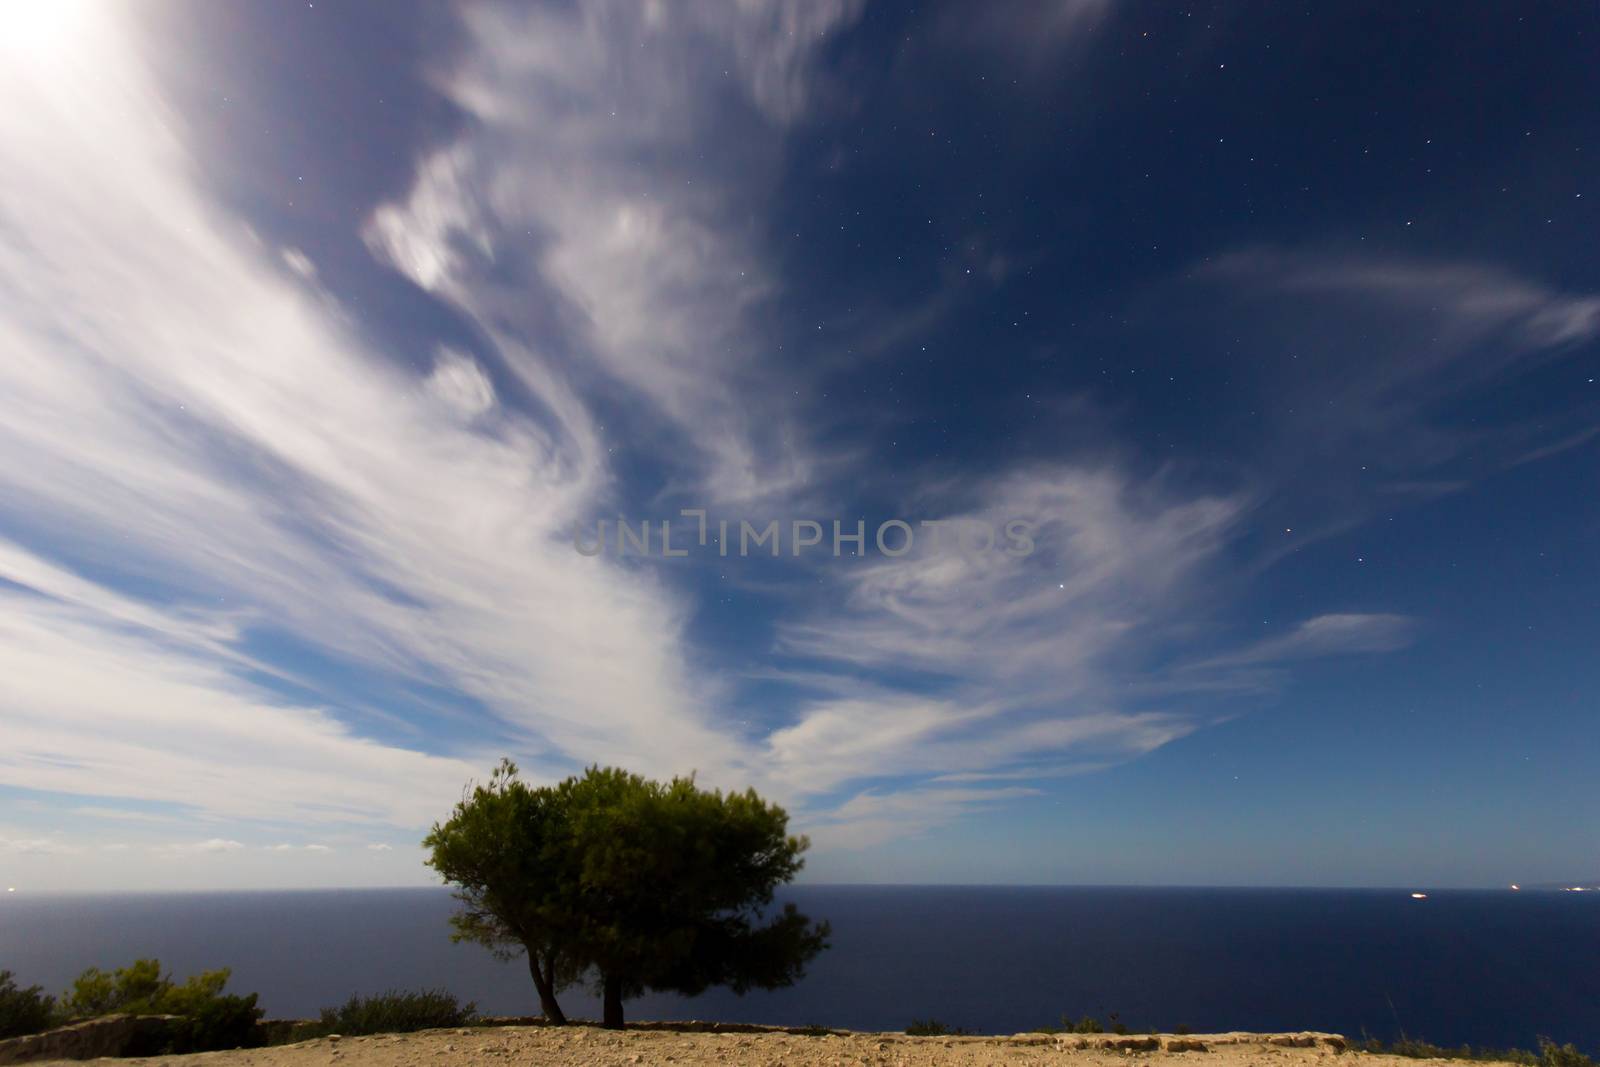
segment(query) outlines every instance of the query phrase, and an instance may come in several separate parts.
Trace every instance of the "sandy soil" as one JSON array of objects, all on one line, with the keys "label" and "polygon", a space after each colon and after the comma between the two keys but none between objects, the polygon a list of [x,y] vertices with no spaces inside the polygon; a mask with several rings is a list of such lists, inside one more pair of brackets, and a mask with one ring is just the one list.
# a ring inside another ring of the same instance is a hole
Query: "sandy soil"
[{"label": "sandy soil", "polygon": [[406,1067],[458,1067],[512,1064],[562,1065],[707,1064],[751,1064],[771,1067],[918,1067],[922,1065],[1012,1065],[1048,1063],[1087,1067],[1148,1065],[1156,1067],[1272,1067],[1331,1067],[1340,1058],[1350,1067],[1419,1067],[1424,1061],[1342,1052],[1343,1041],[1331,1035],[1214,1035],[1138,1037],[1027,1034],[1010,1037],[909,1037],[903,1034],[833,1033],[817,1036],[778,1032],[732,1033],[632,1030],[620,1033],[579,1026],[556,1028],[520,1026],[433,1031],[412,1034],[320,1039],[272,1048],[141,1059],[87,1061],[99,1067]]}]

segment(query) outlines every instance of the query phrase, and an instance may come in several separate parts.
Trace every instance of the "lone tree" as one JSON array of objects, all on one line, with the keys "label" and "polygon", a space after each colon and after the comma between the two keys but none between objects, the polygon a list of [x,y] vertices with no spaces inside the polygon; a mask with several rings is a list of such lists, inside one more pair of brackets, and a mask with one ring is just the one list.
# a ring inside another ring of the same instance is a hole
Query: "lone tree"
[{"label": "lone tree", "polygon": [[661,784],[618,769],[594,767],[553,787],[530,787],[517,778],[515,766],[504,761],[486,786],[476,786],[426,840],[432,866],[458,887],[465,909],[453,919],[457,939],[480,941],[506,957],[526,949],[545,1015],[553,1023],[566,1021],[554,995],[577,979],[590,977],[602,998],[604,1026],[623,1026],[623,1001],[651,989],[692,995],[716,984],[736,991],[788,986],[802,977],[805,965],[827,946],[828,925],[812,922],[789,904],[772,909],[774,890],[799,872],[807,840],[787,835],[787,814],[750,791],[728,794],[700,789],[687,777]]},{"label": "lone tree", "polygon": [[505,759],[486,784],[475,784],[457,805],[451,819],[435,826],[422,844],[432,851],[427,863],[458,888],[456,895],[464,908],[452,917],[453,940],[480,942],[504,960],[525,952],[544,1016],[552,1024],[566,1023],[555,994],[578,978],[582,968],[572,945],[570,834],[562,797],[550,788],[532,789],[518,778],[516,765]]}]

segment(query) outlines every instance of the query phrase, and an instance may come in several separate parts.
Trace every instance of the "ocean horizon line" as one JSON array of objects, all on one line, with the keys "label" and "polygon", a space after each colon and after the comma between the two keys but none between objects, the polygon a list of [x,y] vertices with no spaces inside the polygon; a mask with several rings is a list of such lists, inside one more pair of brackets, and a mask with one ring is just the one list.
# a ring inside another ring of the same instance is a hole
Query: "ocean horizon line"
[{"label": "ocean horizon line", "polygon": [[[1597,881],[1580,879],[1569,882],[1554,881],[1491,885],[1440,885],[1425,883],[1381,885],[1339,885],[1296,883],[1283,884],[1039,882],[850,882],[796,881],[789,889],[936,890],[1050,890],[1301,892],[1420,893],[1543,893],[1572,892],[1575,885],[1581,893],[1590,891]],[[300,894],[366,892],[451,892],[449,885],[384,884],[380,885],[292,886],[220,886],[106,889],[6,887],[0,898],[75,897],[166,896],[269,893]]]}]

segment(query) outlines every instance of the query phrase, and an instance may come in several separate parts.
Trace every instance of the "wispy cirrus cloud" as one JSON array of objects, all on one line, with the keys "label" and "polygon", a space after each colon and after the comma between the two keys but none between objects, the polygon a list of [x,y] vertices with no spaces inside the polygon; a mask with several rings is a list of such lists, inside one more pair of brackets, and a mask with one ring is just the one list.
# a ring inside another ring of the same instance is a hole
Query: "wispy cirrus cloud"
[{"label": "wispy cirrus cloud", "polygon": [[[441,798],[450,796],[478,764],[374,743],[320,709],[291,706],[241,679],[202,649],[175,647],[158,634],[128,628],[28,591],[0,592],[0,666],[8,675],[7,750],[0,757],[0,776],[9,784],[73,795],[164,802],[188,811],[239,818],[424,824]],[[416,799],[408,800],[399,782],[412,780]]]},{"label": "wispy cirrus cloud", "polygon": [[80,851],[77,847],[53,837],[20,837],[0,836],[0,852],[17,855],[36,856],[70,855]]},{"label": "wispy cirrus cloud", "polygon": [[[964,525],[998,531],[1011,517],[1030,519],[1035,550],[1027,556],[930,550],[897,559],[864,562],[835,574],[844,607],[814,619],[796,618],[779,628],[780,649],[847,680],[832,686],[814,679],[808,683],[827,694],[802,707],[795,723],[771,735],[767,752],[774,776],[796,791],[818,795],[810,815],[834,843],[882,841],[895,828],[910,834],[963,808],[1027,797],[1032,784],[1125,762],[1238,712],[1238,701],[1266,693],[1279,679],[1265,669],[1325,656],[1387,653],[1408,645],[1414,622],[1393,614],[1328,614],[1297,623],[1292,629],[1192,666],[1183,659],[1212,597],[1237,585],[1224,555],[1247,529],[1254,503],[1248,496],[1189,496],[1158,481],[1141,483],[1116,468],[1055,466],[1016,471],[979,495],[976,508],[949,516],[948,540]],[[862,679],[903,678],[899,688]],[[870,810],[860,828],[841,827]],[[820,795],[843,789],[842,802]]]},{"label": "wispy cirrus cloud", "polygon": [[[1155,486],[1138,487],[1116,470],[1059,467],[1016,472],[982,494],[975,508],[948,517],[941,551],[930,546],[903,558],[862,563],[833,575],[845,608],[824,617],[796,619],[779,628],[780,648],[788,654],[875,678],[892,671],[907,680],[900,689],[860,686],[856,695],[837,693],[803,707],[796,723],[772,735],[768,750],[774,773],[797,789],[821,791],[868,779],[909,783],[873,791],[874,824],[882,826],[902,808],[886,800],[904,787],[912,797],[926,793],[918,781],[1040,772],[1047,778],[1065,758],[1080,762],[1126,760],[1194,730],[1204,719],[1176,701],[1167,707],[1129,707],[1117,689],[1134,665],[1117,661],[1142,645],[1216,558],[1246,506],[1242,499],[1170,496]],[[1029,520],[1035,549],[1026,556],[952,549],[966,526],[998,532],[1015,517]],[[842,818],[857,810],[849,800],[819,818]],[[967,792],[941,792],[944,807],[957,805]],[[979,789],[975,800],[1006,794]]]},{"label": "wispy cirrus cloud", "polygon": [[829,812],[813,817],[810,824],[817,843],[823,847],[854,849],[870,848],[918,834],[956,819],[1009,803],[1040,795],[1038,790],[1022,786],[989,788],[951,787],[916,787],[887,793],[867,791],[857,794]]},{"label": "wispy cirrus cloud", "polygon": [[[290,865],[286,856],[364,850],[375,829],[424,827],[503,751],[545,773],[593,761],[771,791],[834,843],[866,844],[1036,794],[1032,781],[1135,758],[1206,724],[1205,680],[1161,672],[1253,504],[1247,493],[1179,492],[1161,477],[1073,462],[990,470],[988,488],[916,486],[957,531],[1023,516],[1037,520],[1034,554],[927,552],[836,569],[777,597],[776,647],[803,695],[790,715],[746,731],[726,681],[692,637],[696,593],[667,572],[572,552],[570,525],[611,507],[691,488],[707,503],[843,495],[807,422],[805,371],[779,356],[770,314],[785,285],[769,225],[789,133],[830,100],[814,59],[861,11],[840,3],[469,5],[463,49],[437,83],[467,118],[456,140],[425,150],[407,191],[359,223],[371,252],[458,315],[473,343],[438,344],[419,368],[376,349],[333,300],[311,255],[262,241],[202,187],[192,149],[109,8],[48,71],[29,60],[1,69],[0,184],[0,451],[0,676],[10,678],[0,784],[107,804],[135,799],[230,834],[164,848]],[[1233,666],[1399,647],[1374,635],[1372,616],[1326,616],[1233,655]],[[1500,301],[1500,319],[1546,344],[1586,327],[1583,307],[1523,300]],[[1059,44],[1093,25],[1105,4],[1052,7],[1044,29]],[[376,679],[404,708],[371,712],[340,690],[349,678]],[[315,651],[308,657],[262,651],[283,642]]]},{"label": "wispy cirrus cloud", "polygon": [[[1600,296],[1562,292],[1489,264],[1266,248],[1256,248],[1222,255],[1203,269],[1219,276],[1243,279],[1282,292],[1342,294],[1386,302],[1408,310],[1429,312],[1429,325],[1444,332],[1444,339],[1459,344],[1497,333],[1527,348],[1547,348],[1600,335]],[[1518,351],[1503,351],[1505,359],[1517,359]]]},{"label": "wispy cirrus cloud", "polygon": [[[464,136],[423,159],[408,197],[377,209],[365,233],[372,248],[418,284],[445,297],[502,343],[500,356],[554,410],[570,409],[569,387],[594,387],[593,367],[631,402],[644,404],[635,436],[664,438],[686,454],[689,481],[716,499],[748,499],[803,486],[813,471],[804,429],[787,406],[789,367],[770,356],[775,340],[761,330],[755,313],[780,285],[758,224],[777,178],[784,127],[802,116],[813,96],[810,57],[824,41],[856,18],[861,5],[851,0],[791,3],[774,1],[745,4],[588,4],[557,8],[480,3],[465,10],[469,42],[462,61],[439,81],[443,92],[473,120]],[[708,161],[703,147],[714,140],[724,158]]]},{"label": "wispy cirrus cloud", "polygon": [[[1285,503],[1296,537],[1262,558],[1263,566],[1312,539],[1351,531],[1379,511],[1463,492],[1500,471],[1580,447],[1592,438],[1596,412],[1580,378],[1558,404],[1546,407],[1537,419],[1518,418],[1511,407],[1492,403],[1496,390],[1522,387],[1540,375],[1560,375],[1600,334],[1600,295],[1560,287],[1491,263],[1322,246],[1293,248],[1258,246],[1210,256],[1187,276],[1223,299],[1210,301],[1197,317],[1251,337],[1266,353],[1238,383],[1253,400],[1248,436],[1257,446],[1250,462],[1261,491]],[[1459,416],[1464,405],[1479,411],[1471,419]]]},{"label": "wispy cirrus cloud", "polygon": [[1388,613],[1332,613],[1314,617],[1300,623],[1289,633],[1267,639],[1226,654],[1187,665],[1188,670],[1288,663],[1297,660],[1316,657],[1381,653],[1400,650],[1410,644],[1416,631],[1416,621],[1406,616]]},{"label": "wispy cirrus cloud", "polygon": [[1031,77],[1059,76],[1061,57],[1068,49],[1083,45],[1106,20],[1115,6],[1111,0],[1043,0],[1025,6],[952,4],[944,7],[932,30],[933,41],[947,54],[953,52],[974,53],[1014,76],[1018,70]]},{"label": "wispy cirrus cloud", "polygon": [[243,851],[246,846],[237,840],[222,838],[210,838],[198,842],[173,844],[164,847],[162,851],[175,854],[197,853],[204,854],[223,854]]},{"label": "wispy cirrus cloud", "polygon": [[1448,425],[1439,413],[1445,405],[1571,354],[1579,345],[1600,336],[1600,295],[1565,291],[1487,263],[1314,249],[1255,247],[1216,256],[1196,268],[1193,278],[1225,285],[1248,306],[1270,299],[1280,357],[1266,364],[1266,383],[1278,398],[1272,409],[1289,456],[1301,456],[1297,441],[1314,440],[1318,449],[1362,447],[1408,482],[1420,482],[1419,472],[1449,462],[1474,445],[1494,445],[1527,452],[1551,445],[1548,436],[1564,432],[1559,425],[1482,427],[1471,431]]},{"label": "wispy cirrus cloud", "polygon": [[[706,688],[684,672],[680,601],[649,576],[576,560],[565,542],[567,524],[588,505],[603,470],[579,420],[539,419],[496,405],[485,375],[463,354],[446,352],[423,381],[365,348],[298,273],[286,274],[197,188],[185,149],[111,11],[92,19],[61,72],[13,63],[2,76],[15,107],[0,121],[8,180],[0,196],[6,302],[0,332],[8,357],[0,369],[0,444],[8,456],[0,489],[28,539],[70,547],[67,560],[48,563],[12,544],[1,576],[32,592],[7,591],[8,658],[27,688],[0,772],[13,784],[98,795],[157,796],[241,814],[277,801],[205,763],[223,750],[249,763],[274,750],[301,779],[296,802],[417,823],[421,812],[403,814],[407,763],[453,795],[470,763],[366,742],[319,709],[288,707],[238,679],[251,633],[276,629],[399,680],[454,687],[486,705],[519,747],[677,769],[692,758],[729,766],[738,753],[705,722]],[[309,768],[319,751],[373,772],[365,785],[392,798],[379,803]],[[158,576],[164,609],[110,587]],[[74,573],[74,558],[116,578],[109,586]],[[99,687],[84,683],[85,663],[97,664]],[[181,742],[153,738],[163,722]]]}]

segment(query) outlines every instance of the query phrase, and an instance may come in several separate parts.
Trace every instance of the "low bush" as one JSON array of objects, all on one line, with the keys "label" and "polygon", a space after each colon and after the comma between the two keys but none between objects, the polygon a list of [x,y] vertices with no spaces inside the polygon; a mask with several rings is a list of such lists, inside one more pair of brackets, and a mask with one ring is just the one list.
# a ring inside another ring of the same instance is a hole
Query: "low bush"
[{"label": "low bush", "polygon": [[1528,1067],[1595,1067],[1595,1061],[1572,1044],[1559,1045],[1545,1037],[1538,1037],[1538,1052],[1521,1049],[1497,1049],[1469,1046],[1443,1047],[1418,1039],[1403,1036],[1394,1042],[1387,1042],[1365,1035],[1362,1040],[1352,1045],[1356,1051],[1412,1058],[1507,1062]]},{"label": "low bush", "polygon": [[1572,1044],[1559,1045],[1547,1038],[1540,1036],[1539,1041],[1539,1059],[1540,1067],[1595,1067],[1594,1060],[1588,1055],[1581,1052]]},{"label": "low bush", "polygon": [[220,994],[194,1003],[181,1012],[172,1012],[183,1017],[172,1029],[170,1045],[166,1051],[181,1053],[258,1047],[266,1043],[258,1025],[263,1013],[257,1005],[257,994],[245,995]]},{"label": "low bush", "polygon": [[936,1019],[923,1019],[914,1021],[903,1031],[909,1036],[970,1036],[971,1031],[957,1027],[952,1027]]},{"label": "low bush", "polygon": [[44,993],[39,985],[23,988],[17,986],[10,971],[0,971],[0,1039],[36,1033],[49,1029],[55,1024],[57,1017],[54,998]]},{"label": "low bush", "polygon": [[340,1007],[322,1009],[319,1020],[297,1029],[292,1036],[295,1040],[335,1033],[347,1036],[457,1027],[472,1023],[476,1017],[475,1004],[460,1004],[455,996],[443,990],[427,990],[419,992],[390,991],[369,997],[354,995]]},{"label": "low bush", "polygon": [[1040,1027],[1038,1032],[1057,1034],[1099,1034],[1108,1032],[1120,1035],[1130,1033],[1128,1026],[1122,1023],[1117,1013],[1110,1013],[1104,1022],[1094,1017],[1086,1015],[1074,1021],[1064,1012],[1058,1026]]},{"label": "low bush", "polygon": [[156,1051],[177,1053],[255,1047],[263,1043],[256,1025],[262,1014],[256,994],[240,995],[223,993],[231,974],[227,968],[191,976],[180,986],[162,972],[158,959],[143,959],[109,973],[92,967],[81,974],[61,999],[60,1014],[67,1019],[89,1018],[114,1013],[174,1015],[181,1018],[172,1027],[164,1047]]}]

